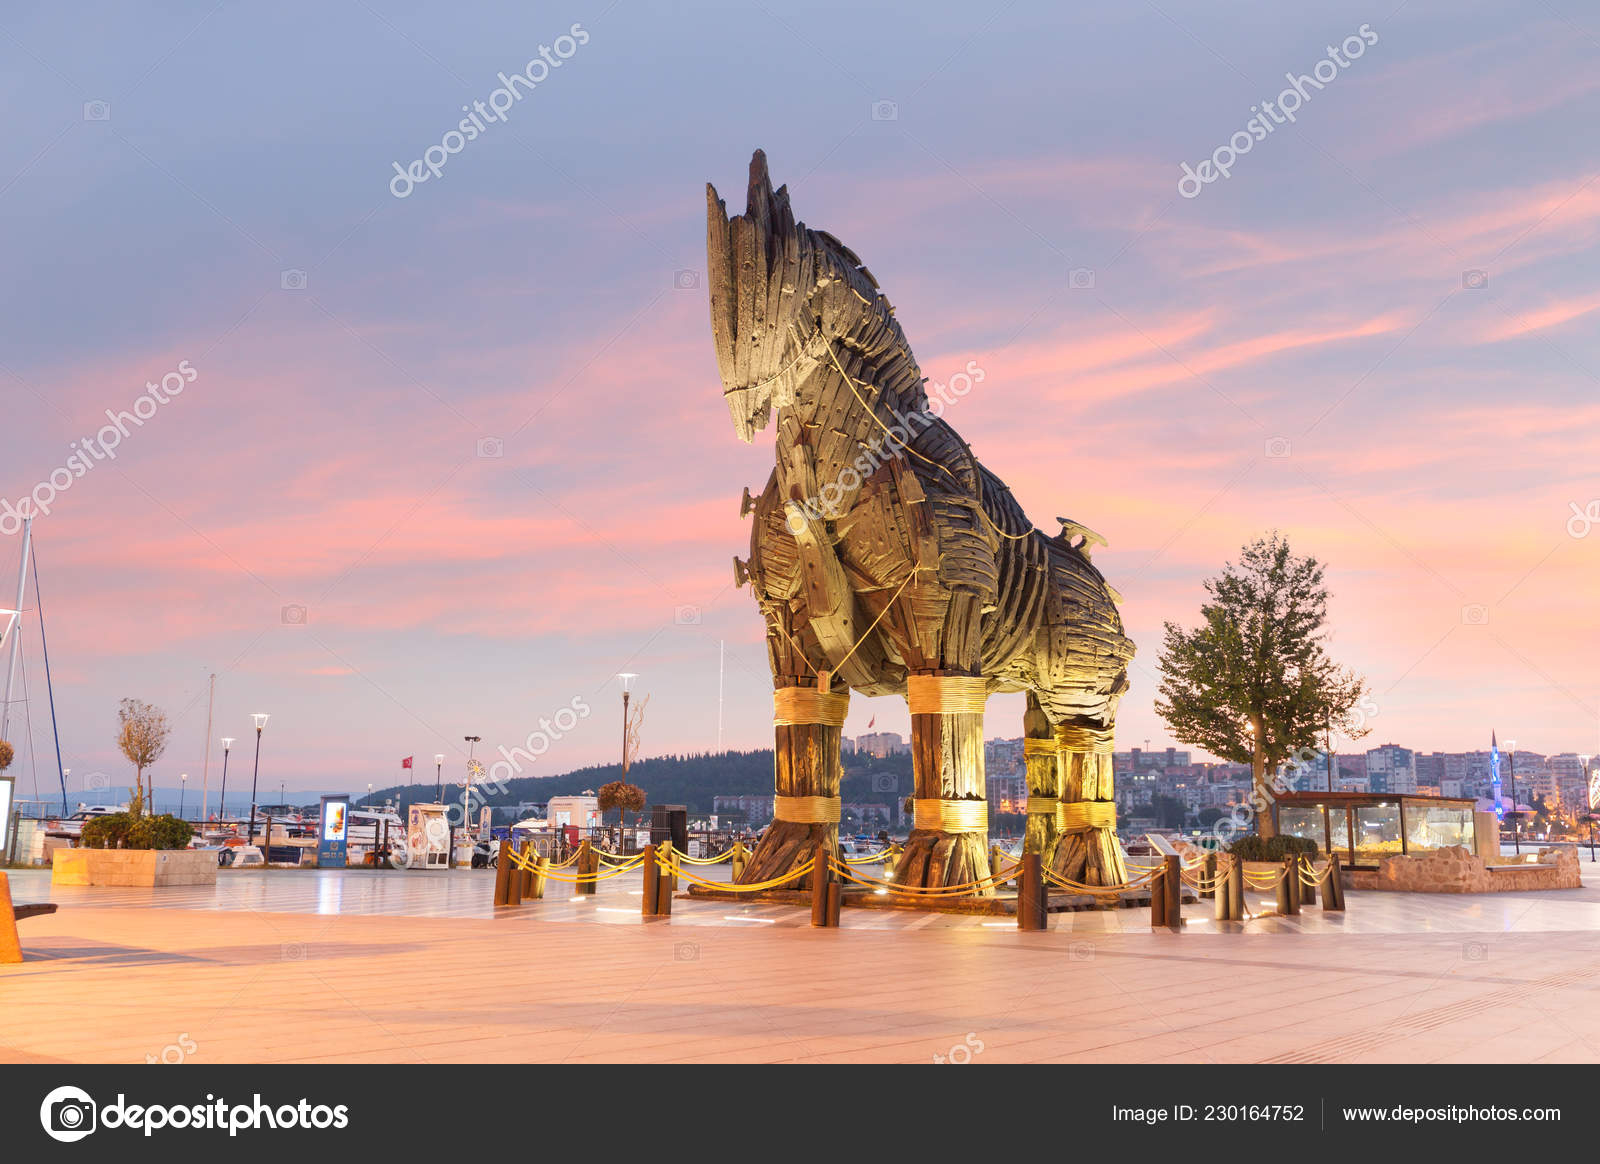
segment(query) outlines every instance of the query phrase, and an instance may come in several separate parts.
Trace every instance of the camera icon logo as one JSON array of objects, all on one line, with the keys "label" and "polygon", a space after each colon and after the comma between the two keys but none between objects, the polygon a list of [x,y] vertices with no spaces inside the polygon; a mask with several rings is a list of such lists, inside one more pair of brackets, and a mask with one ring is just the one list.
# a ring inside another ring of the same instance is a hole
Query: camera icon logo
[{"label": "camera icon logo", "polygon": [[700,947],[699,943],[681,942],[674,945],[674,960],[678,962],[691,962],[700,960]]},{"label": "camera icon logo", "polygon": [[305,625],[307,621],[307,608],[299,604],[286,604],[281,609],[280,615],[283,625]]},{"label": "camera icon logo", "polygon": [[1291,454],[1291,442],[1285,437],[1275,437],[1267,440],[1264,446],[1264,455],[1269,459],[1288,459]]},{"label": "camera icon logo", "polygon": [[288,269],[280,272],[280,287],[284,290],[304,290],[307,285],[307,276],[305,271],[300,269]]},{"label": "camera icon logo", "polygon": [[44,1131],[57,1142],[76,1142],[95,1132],[97,1125],[97,1104],[83,1089],[68,1085],[56,1088],[48,1093],[41,1104],[40,1117]]},{"label": "camera icon logo", "polygon": [[1488,960],[1489,950],[1487,944],[1479,942],[1464,943],[1462,956],[1464,961],[1475,962],[1482,962]]},{"label": "camera icon logo", "polygon": [[700,625],[701,621],[700,607],[693,605],[681,605],[675,608],[674,620],[677,625]]},{"label": "camera icon logo", "polygon": [[674,289],[697,289],[700,285],[700,274],[697,270],[681,269],[674,273]]},{"label": "camera icon logo", "polygon": [[1489,285],[1489,273],[1482,269],[1469,269],[1462,272],[1462,288],[1471,290],[1484,289]]},{"label": "camera icon logo", "polygon": [[898,103],[885,99],[881,99],[872,103],[871,108],[871,120],[885,122],[898,120]]},{"label": "camera icon logo", "polygon": [[108,102],[100,100],[93,100],[83,103],[83,121],[109,121],[111,117],[111,108]]},{"label": "camera icon logo", "polygon": [[306,947],[304,943],[296,942],[286,942],[281,944],[281,960],[298,962],[306,959]]},{"label": "camera icon logo", "polygon": [[873,793],[894,793],[898,791],[898,779],[893,773],[874,773],[871,779]]},{"label": "camera icon logo", "polygon": [[1096,274],[1093,268],[1072,268],[1067,276],[1070,289],[1093,289],[1096,285]]},{"label": "camera icon logo", "polygon": [[1094,960],[1095,952],[1095,946],[1088,942],[1073,942],[1069,948],[1069,960],[1082,962]]},{"label": "camera icon logo", "polygon": [[88,788],[98,790],[110,787],[110,779],[108,775],[98,772],[90,774],[85,781]]},{"label": "camera icon logo", "polygon": [[1489,621],[1489,610],[1484,604],[1468,604],[1461,608],[1462,622],[1467,625],[1487,625]]},{"label": "camera icon logo", "polygon": [[501,459],[504,454],[504,440],[497,437],[484,437],[477,440],[476,451],[477,457],[481,459]]}]

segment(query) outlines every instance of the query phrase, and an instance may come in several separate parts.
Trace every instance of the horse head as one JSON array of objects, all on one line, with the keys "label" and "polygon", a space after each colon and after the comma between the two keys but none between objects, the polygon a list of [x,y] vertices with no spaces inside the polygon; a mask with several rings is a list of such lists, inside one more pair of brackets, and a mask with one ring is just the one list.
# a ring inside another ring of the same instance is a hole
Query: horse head
[{"label": "horse head", "polygon": [[873,279],[852,253],[828,233],[809,229],[794,219],[786,186],[773,190],[764,152],[756,150],[750,164],[745,213],[729,218],[714,186],[707,183],[707,257],[712,332],[725,396],[737,434],[748,443],[769,421],[772,407],[793,404],[804,377],[827,358],[826,344],[856,329],[866,314],[875,312],[899,334]]}]

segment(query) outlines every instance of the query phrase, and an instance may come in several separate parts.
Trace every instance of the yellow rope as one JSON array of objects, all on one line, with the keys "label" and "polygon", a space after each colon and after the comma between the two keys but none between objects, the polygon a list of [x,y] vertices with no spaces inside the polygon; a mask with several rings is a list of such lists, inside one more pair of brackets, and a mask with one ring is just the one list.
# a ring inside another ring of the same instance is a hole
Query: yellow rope
[{"label": "yellow rope", "polygon": [[777,887],[799,879],[810,873],[815,865],[815,856],[782,877],[762,882],[740,885],[703,879],[675,864],[670,854],[657,850],[657,861],[662,869],[675,875],[679,875],[696,884],[721,891],[740,893],[757,892]]},{"label": "yellow rope", "polygon": [[910,715],[933,714],[984,714],[988,694],[986,678],[979,676],[967,676],[914,674],[907,677],[907,696]]},{"label": "yellow rope", "polygon": [[814,687],[788,686],[774,690],[774,726],[816,724],[839,727],[844,725],[848,712],[850,693],[848,689],[837,692],[823,692]]},{"label": "yellow rope", "polygon": [[1063,724],[1055,726],[1055,739],[1060,750],[1065,752],[1110,755],[1114,747],[1114,731],[1109,728],[1100,729],[1071,724]]},{"label": "yellow rope", "polygon": [[1062,831],[1084,828],[1113,829],[1116,823],[1116,813],[1114,801],[1079,801],[1058,803],[1058,826]]},{"label": "yellow rope", "polygon": [[954,833],[986,833],[988,824],[987,800],[936,800],[923,798],[914,800],[914,828],[921,830],[930,830]]},{"label": "yellow rope", "polygon": [[816,824],[837,824],[841,818],[841,801],[839,797],[814,796],[792,796],[774,795],[774,819],[793,823]]}]

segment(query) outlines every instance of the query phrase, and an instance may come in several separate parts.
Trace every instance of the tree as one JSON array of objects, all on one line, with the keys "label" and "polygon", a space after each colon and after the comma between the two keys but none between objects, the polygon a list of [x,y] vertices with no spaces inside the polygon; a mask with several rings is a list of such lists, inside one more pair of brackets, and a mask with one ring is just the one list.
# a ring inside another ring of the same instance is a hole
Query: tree
[{"label": "tree", "polygon": [[0,773],[9,768],[14,759],[14,750],[11,744],[4,740],[0,740]]},{"label": "tree", "polygon": [[1158,827],[1164,828],[1183,829],[1186,818],[1186,804],[1181,800],[1161,794],[1155,794],[1151,800],[1151,810]]},{"label": "tree", "polygon": [[164,753],[171,730],[165,712],[153,705],[134,699],[122,699],[119,709],[119,727],[117,746],[124,756],[136,769],[136,785],[131,790],[130,815],[137,819],[144,811],[144,773]]},{"label": "tree", "polygon": [[1333,663],[1326,653],[1327,590],[1321,561],[1294,555],[1287,540],[1276,531],[1243,547],[1237,564],[1227,563],[1219,576],[1204,583],[1210,600],[1201,605],[1201,622],[1192,632],[1166,621],[1156,709],[1180,741],[1201,747],[1224,760],[1252,765],[1258,832],[1271,836],[1272,775],[1292,759],[1304,759],[1329,726],[1352,739],[1365,735],[1364,717],[1356,708],[1368,691],[1364,680]]},{"label": "tree", "polygon": [[602,814],[616,808],[622,813],[621,824],[626,825],[625,811],[642,812],[646,805],[646,793],[639,786],[620,780],[603,783],[598,792],[598,803]]}]

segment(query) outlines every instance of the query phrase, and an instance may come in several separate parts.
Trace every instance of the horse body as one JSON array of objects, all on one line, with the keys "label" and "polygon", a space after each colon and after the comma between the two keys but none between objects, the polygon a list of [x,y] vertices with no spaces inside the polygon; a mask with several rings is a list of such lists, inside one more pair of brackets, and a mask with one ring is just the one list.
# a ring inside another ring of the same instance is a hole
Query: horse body
[{"label": "horse body", "polygon": [[[737,577],[751,581],[765,618],[775,687],[911,696],[918,821],[908,846],[910,881],[932,886],[964,883],[988,873],[984,835],[971,804],[984,798],[981,696],[995,692],[1028,692],[1029,780],[1043,806],[1068,795],[1086,802],[1111,800],[1109,734],[1133,652],[1104,579],[1088,558],[1093,535],[1069,521],[1055,538],[1036,531],[1001,480],[982,466],[954,428],[930,411],[920,371],[886,297],[858,258],[834,237],[794,222],[785,189],[773,192],[762,153],[752,159],[746,214],[730,219],[708,185],[708,262],[713,330],[726,401],[739,436],[748,441],[776,412],[776,467],[754,505],[750,559],[736,564]],[[746,874],[751,881],[777,875],[807,857],[806,844],[834,840],[830,822],[806,818],[837,791],[839,713],[797,722],[792,711],[778,717],[777,789],[782,811]],[[1104,814],[1047,820],[1029,820],[1028,841],[1073,876],[1112,878],[1121,870],[1104,835],[1083,837],[1063,858],[1060,839],[1105,828]]]}]

